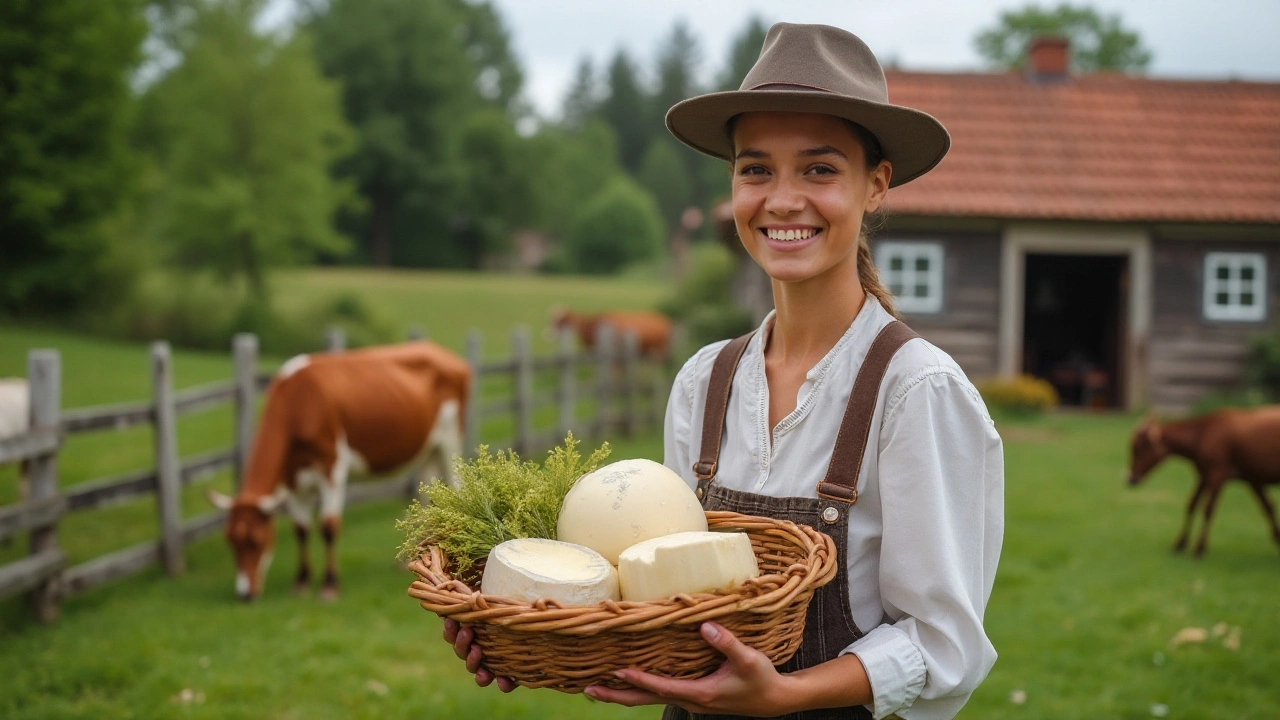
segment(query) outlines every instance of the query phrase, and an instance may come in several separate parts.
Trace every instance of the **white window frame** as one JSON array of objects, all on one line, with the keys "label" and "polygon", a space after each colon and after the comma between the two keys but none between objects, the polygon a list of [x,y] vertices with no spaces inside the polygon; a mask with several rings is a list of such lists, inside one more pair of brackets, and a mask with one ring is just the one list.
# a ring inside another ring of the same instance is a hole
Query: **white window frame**
[{"label": "white window frame", "polygon": [[[875,244],[875,260],[883,284],[890,289],[895,285],[913,290],[922,284],[926,289],[925,296],[894,294],[894,301],[898,309],[907,313],[919,314],[940,313],[943,307],[943,273],[944,251],[941,242],[923,241],[880,241]],[[929,270],[922,272],[915,269],[915,261],[920,258],[929,260]],[[890,270],[890,260],[895,257],[902,257],[902,270]]]},{"label": "white window frame", "polygon": [[[1266,259],[1264,253],[1244,252],[1210,252],[1205,255],[1203,275],[1203,312],[1206,319],[1232,321],[1260,321],[1266,318],[1267,292]],[[1254,300],[1252,305],[1242,305],[1239,300],[1246,290],[1252,293]],[[1250,281],[1242,278],[1243,268],[1251,268],[1254,276]],[[1218,270],[1223,267],[1228,268],[1228,278],[1218,278]],[[1221,292],[1227,294],[1227,304],[1218,303],[1218,296]]]}]

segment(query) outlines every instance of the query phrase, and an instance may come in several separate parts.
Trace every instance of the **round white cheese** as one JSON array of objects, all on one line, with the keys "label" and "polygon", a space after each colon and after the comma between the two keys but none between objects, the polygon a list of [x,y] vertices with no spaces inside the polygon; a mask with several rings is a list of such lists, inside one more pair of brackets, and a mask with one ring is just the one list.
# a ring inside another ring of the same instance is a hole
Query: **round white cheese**
[{"label": "round white cheese", "polygon": [[615,565],[621,551],[636,543],[652,538],[679,532],[708,530],[706,516],[695,494],[679,475],[659,463],[644,459],[632,459],[612,463],[580,478],[564,498],[556,532],[560,540],[591,547]]},{"label": "round white cheese", "polygon": [[564,606],[590,606],[605,600],[617,600],[620,596],[616,569],[604,557],[589,548],[565,542],[538,538],[525,538],[506,541],[494,547],[489,554],[482,579],[481,593],[531,603],[543,598],[554,600]]},{"label": "round white cheese", "polygon": [[634,545],[621,552],[618,568],[622,599],[633,601],[648,601],[663,600],[682,593],[690,594],[728,590],[760,574],[749,536],[739,532],[684,532],[655,538]]}]

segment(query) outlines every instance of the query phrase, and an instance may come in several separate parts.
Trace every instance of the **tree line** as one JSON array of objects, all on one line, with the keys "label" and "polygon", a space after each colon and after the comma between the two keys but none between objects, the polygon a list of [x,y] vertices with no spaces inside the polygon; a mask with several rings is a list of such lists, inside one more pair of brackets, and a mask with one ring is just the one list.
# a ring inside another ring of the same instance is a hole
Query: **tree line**
[{"label": "tree line", "polygon": [[[612,272],[633,262],[660,258],[687,207],[706,209],[729,192],[726,166],[683,147],[666,133],[661,118],[671,104],[704,91],[736,88],[758,54],[767,26],[757,17],[744,22],[711,76],[695,33],[678,21],[647,60],[620,48],[603,65],[582,57],[557,118],[537,118],[522,93],[524,75],[502,19],[491,3],[480,0],[295,0],[288,22],[266,25],[267,0],[45,0],[0,4],[0,314],[21,317],[64,313],[116,303],[150,273],[207,275],[258,303],[268,298],[271,268],[316,262],[477,269],[511,253],[516,231],[537,234],[554,249],[542,269],[567,272]],[[993,61],[1016,65],[1017,34],[1043,30],[1049,11],[1010,16],[977,42]],[[1135,35],[1098,48],[1098,53],[1146,64]],[[1095,33],[1088,12],[1062,15],[1056,22]]]}]

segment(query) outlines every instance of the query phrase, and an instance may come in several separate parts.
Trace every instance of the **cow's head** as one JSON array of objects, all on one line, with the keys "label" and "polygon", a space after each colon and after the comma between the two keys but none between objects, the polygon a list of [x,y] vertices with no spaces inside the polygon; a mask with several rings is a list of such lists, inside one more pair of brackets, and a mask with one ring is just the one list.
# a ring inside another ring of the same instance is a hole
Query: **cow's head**
[{"label": "cow's head", "polygon": [[235,590],[238,596],[245,601],[253,600],[262,593],[266,576],[272,557],[275,537],[272,518],[286,496],[284,491],[250,500],[234,498],[210,490],[207,494],[209,501],[215,506],[228,512],[225,535],[233,551],[237,570]]},{"label": "cow's head", "polygon": [[1164,459],[1168,456],[1169,450],[1163,439],[1161,426],[1155,415],[1148,415],[1133,432],[1130,445],[1131,455],[1128,482],[1131,486],[1139,484],[1146,475]]}]

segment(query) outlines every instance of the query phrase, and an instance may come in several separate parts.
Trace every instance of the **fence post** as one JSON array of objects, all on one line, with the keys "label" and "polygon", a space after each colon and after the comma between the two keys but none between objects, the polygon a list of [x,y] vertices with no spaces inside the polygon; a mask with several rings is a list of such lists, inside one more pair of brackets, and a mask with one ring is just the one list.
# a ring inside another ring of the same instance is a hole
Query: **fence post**
[{"label": "fence post", "polygon": [[595,337],[597,369],[596,386],[596,412],[594,433],[596,442],[608,435],[612,419],[611,404],[612,380],[615,334],[614,328],[607,324],[602,324],[597,327]]},{"label": "fence post", "polygon": [[557,444],[561,442],[574,427],[576,412],[576,378],[577,372],[576,340],[573,331],[568,328],[561,328],[558,333],[558,342],[557,363],[559,372],[558,393],[558,418],[557,429],[558,433]]},{"label": "fence post", "polygon": [[465,351],[466,359],[471,369],[471,378],[465,415],[465,439],[464,456],[473,458],[479,443],[479,430],[480,426],[479,407],[479,397],[482,386],[482,336],[479,330],[470,330],[465,337]]},{"label": "fence post", "polygon": [[[29,415],[31,431],[44,430],[57,430],[60,424],[61,390],[61,375],[60,354],[55,350],[31,350],[28,355]],[[57,478],[57,449],[47,454],[29,459],[30,502],[38,502],[56,496],[59,492]],[[35,615],[39,621],[46,623],[56,621],[59,611],[58,577],[54,576],[43,581],[30,594],[30,601]],[[48,525],[31,528],[29,550],[31,555],[58,551],[56,521]]]},{"label": "fence post", "polygon": [[512,331],[512,359],[514,368],[513,397],[513,407],[515,415],[513,446],[520,455],[528,455],[533,451],[532,424],[532,409],[533,379],[530,334],[529,327],[519,326]]},{"label": "fence post", "polygon": [[428,336],[424,328],[420,325],[414,324],[409,327],[406,334],[406,339],[409,341],[419,341],[428,339]]},{"label": "fence post", "polygon": [[343,351],[346,347],[346,335],[345,331],[341,326],[333,325],[326,328],[326,352],[335,353]]},{"label": "fence post", "polygon": [[635,417],[638,409],[637,404],[637,360],[639,345],[639,338],[635,332],[626,332],[621,336],[622,366],[622,391],[624,407],[622,418],[622,431],[625,437],[633,437],[635,425]]},{"label": "fence post", "polygon": [[170,576],[181,574],[185,568],[182,544],[181,486],[176,427],[176,414],[174,402],[171,352],[168,342],[158,341],[151,345],[151,355],[154,407],[154,430],[157,485],[157,502],[160,518],[160,547],[163,566]]},{"label": "fence post", "polygon": [[242,486],[254,437],[256,411],[258,343],[257,335],[250,333],[238,333],[233,340],[234,381],[236,388],[234,410],[236,469],[234,477],[235,489],[237,493]]}]

